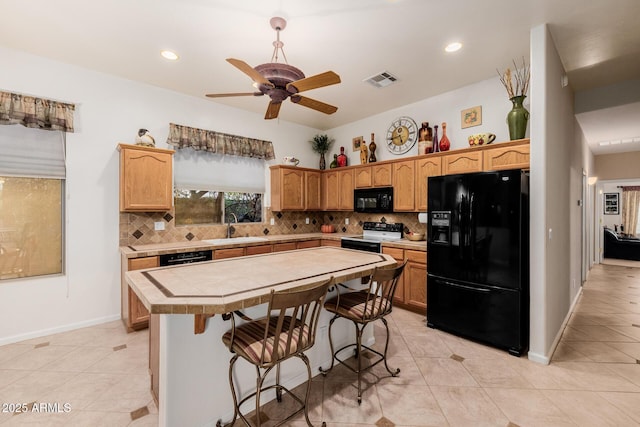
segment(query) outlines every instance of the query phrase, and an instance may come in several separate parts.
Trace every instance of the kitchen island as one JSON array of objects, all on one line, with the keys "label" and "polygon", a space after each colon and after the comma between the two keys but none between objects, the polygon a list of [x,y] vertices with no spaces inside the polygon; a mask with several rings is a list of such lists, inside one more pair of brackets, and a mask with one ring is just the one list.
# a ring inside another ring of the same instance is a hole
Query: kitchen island
[{"label": "kitchen island", "polygon": [[[158,399],[160,426],[189,426],[214,425],[218,419],[229,420],[234,412],[228,381],[228,362],[231,356],[220,337],[231,327],[219,314],[240,310],[252,317],[263,317],[271,290],[293,290],[309,288],[333,276],[335,283],[347,283],[352,287],[360,285],[360,278],[370,275],[376,267],[390,267],[396,264],[391,256],[332,247],[319,247],[307,249],[235,258],[192,264],[132,271],[125,273],[126,281],[152,315],[150,335],[150,365]],[[326,366],[332,361],[327,336],[327,324],[331,317],[329,313],[322,312],[315,346],[307,353],[314,373],[321,366]],[[293,361],[283,364],[282,375],[283,384],[292,389],[306,380],[305,367]],[[242,393],[255,387],[254,368],[243,369],[239,364],[236,381]],[[343,328],[334,328],[334,344],[340,346],[356,340],[353,329],[346,321]],[[203,326],[203,320],[208,314],[213,316]],[[264,403],[272,396],[265,396]]]}]

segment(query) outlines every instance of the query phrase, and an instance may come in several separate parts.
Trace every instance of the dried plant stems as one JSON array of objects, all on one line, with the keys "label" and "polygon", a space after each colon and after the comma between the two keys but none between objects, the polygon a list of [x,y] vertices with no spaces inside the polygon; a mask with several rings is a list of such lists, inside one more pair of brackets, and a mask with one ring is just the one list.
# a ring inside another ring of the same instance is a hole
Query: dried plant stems
[{"label": "dried plant stems", "polygon": [[[514,69],[513,73],[510,68],[507,68],[503,74],[498,69],[497,71],[501,82],[507,91],[509,98],[513,98],[515,96],[525,96],[528,90],[530,78],[530,67],[526,65],[525,61],[523,56],[522,65],[519,69],[517,65],[513,60]],[[513,85],[513,80],[515,80],[515,91]]]}]

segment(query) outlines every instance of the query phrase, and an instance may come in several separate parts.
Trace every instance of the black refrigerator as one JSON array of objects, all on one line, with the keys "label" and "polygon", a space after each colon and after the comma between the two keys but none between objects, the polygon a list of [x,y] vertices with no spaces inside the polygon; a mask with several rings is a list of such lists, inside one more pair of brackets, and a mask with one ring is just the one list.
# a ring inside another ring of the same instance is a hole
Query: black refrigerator
[{"label": "black refrigerator", "polygon": [[519,356],[529,348],[529,173],[521,170],[508,170],[441,176],[428,178],[428,198],[429,216],[427,238],[427,326],[445,331],[507,350],[511,354]]}]

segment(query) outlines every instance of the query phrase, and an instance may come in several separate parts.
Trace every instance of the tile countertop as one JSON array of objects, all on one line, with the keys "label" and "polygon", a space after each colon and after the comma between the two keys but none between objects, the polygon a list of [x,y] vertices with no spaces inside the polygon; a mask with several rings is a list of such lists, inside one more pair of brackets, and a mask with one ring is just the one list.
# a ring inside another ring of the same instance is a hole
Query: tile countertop
[{"label": "tile countertop", "polygon": [[[258,246],[267,244],[282,243],[318,239],[339,240],[343,237],[353,237],[358,235],[345,233],[307,233],[303,234],[291,234],[267,236],[261,236],[267,240],[252,242],[232,242],[214,245],[198,240],[187,242],[182,242],[164,243],[141,245],[121,246],[120,251],[123,256],[127,258],[135,258],[153,256],[172,253],[212,249],[225,249],[237,247]],[[396,247],[406,249],[426,251],[426,241],[411,241],[407,239],[403,239],[399,241],[385,242],[381,245],[384,247]]]}]

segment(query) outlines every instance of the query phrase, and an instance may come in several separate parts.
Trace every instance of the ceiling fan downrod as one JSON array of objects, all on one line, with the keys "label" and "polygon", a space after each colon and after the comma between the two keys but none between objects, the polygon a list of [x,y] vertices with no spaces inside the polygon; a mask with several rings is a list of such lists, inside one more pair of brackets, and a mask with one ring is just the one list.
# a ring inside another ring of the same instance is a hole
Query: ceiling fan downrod
[{"label": "ceiling fan downrod", "polygon": [[283,48],[284,43],[280,41],[280,31],[286,27],[286,19],[279,17],[273,17],[270,21],[272,28],[276,31],[277,35],[277,40],[273,42],[274,49],[273,54],[271,60],[272,63],[278,63],[278,51],[280,51],[284,60],[284,64],[288,64]]}]

